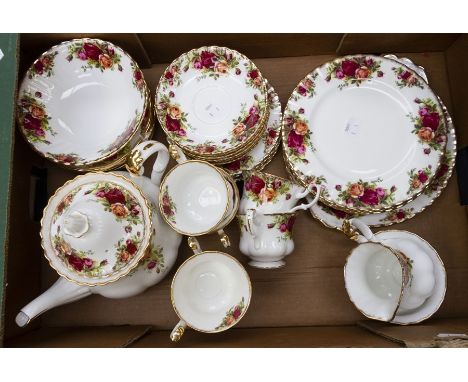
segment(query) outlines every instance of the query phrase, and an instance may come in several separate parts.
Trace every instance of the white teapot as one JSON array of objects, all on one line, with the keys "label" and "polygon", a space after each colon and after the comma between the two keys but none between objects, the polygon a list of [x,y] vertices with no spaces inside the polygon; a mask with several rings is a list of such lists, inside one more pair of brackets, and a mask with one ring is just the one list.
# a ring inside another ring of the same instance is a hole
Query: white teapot
[{"label": "white teapot", "polygon": [[[98,294],[110,298],[125,298],[137,295],[152,286],[160,282],[167,274],[175,263],[182,236],[170,228],[161,218],[158,206],[159,188],[160,182],[169,160],[169,154],[167,148],[161,143],[154,141],[146,141],[136,146],[132,152],[128,162],[127,168],[129,172],[121,171],[113,172],[118,176],[122,176],[130,180],[140,188],[147,200],[151,210],[153,234],[146,254],[129,273],[115,281],[100,285],[81,285],[61,277],[46,291],[23,308],[16,317],[16,323],[21,327],[27,325],[30,320],[55,307],[76,301],[92,294]],[[143,163],[150,155],[157,153],[157,157],[153,167],[150,179],[142,175],[144,171]],[[73,229],[80,223],[79,219],[69,226]]]}]

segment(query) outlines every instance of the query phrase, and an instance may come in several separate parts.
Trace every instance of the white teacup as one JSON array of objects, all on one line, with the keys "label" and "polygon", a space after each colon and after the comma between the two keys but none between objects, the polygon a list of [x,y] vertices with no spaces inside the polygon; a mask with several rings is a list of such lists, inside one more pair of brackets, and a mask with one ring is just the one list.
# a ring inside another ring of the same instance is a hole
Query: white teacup
[{"label": "white teacup", "polygon": [[[259,212],[267,214],[292,212],[299,209],[307,209],[314,205],[318,199],[319,192],[314,191],[320,188],[314,184],[310,184],[307,188],[298,185],[292,181],[278,176],[258,171],[243,171],[244,187],[239,209],[239,214],[246,214],[249,209],[255,209]],[[300,199],[311,193],[315,193],[314,201],[307,204],[296,205]],[[297,208],[292,210],[295,206]]]},{"label": "white teacup", "polygon": [[241,234],[239,248],[242,253],[251,259],[249,265],[256,268],[269,269],[282,268],[285,264],[284,258],[293,252],[294,248],[294,242],[292,238],[292,233],[294,224],[296,217],[296,213],[270,214],[261,214],[252,209],[245,215],[238,215],[237,217],[239,222]]},{"label": "white teacup", "polygon": [[187,160],[181,150],[177,148],[177,165],[168,171],[161,184],[159,200],[162,215],[166,221],[175,231],[188,236],[198,236],[214,232],[218,232],[224,245],[229,247],[229,239],[222,229],[234,218],[239,204],[239,196],[237,188],[234,182],[227,173],[205,161],[197,160]]},{"label": "white teacup", "polygon": [[187,326],[195,330],[208,333],[215,333],[227,330],[239,322],[246,312],[250,303],[252,290],[249,276],[241,264],[233,257],[225,253],[216,251],[208,251],[202,252],[197,240],[191,236],[189,244],[195,254],[184,262],[175,273],[171,287],[171,299],[174,309],[180,320],[173,330],[170,337],[175,342],[181,338]]},{"label": "white teacup", "polygon": [[[445,271],[442,262],[433,248],[419,236],[403,231],[384,231],[374,235],[366,224],[358,219],[352,219],[345,224],[357,228],[362,235],[353,236],[360,244],[350,253],[345,266],[345,286],[350,298],[356,307],[366,316],[373,319],[401,324],[410,324],[422,321],[435,313],[442,302],[445,294]],[[344,228],[346,232],[351,233],[349,226]]]}]

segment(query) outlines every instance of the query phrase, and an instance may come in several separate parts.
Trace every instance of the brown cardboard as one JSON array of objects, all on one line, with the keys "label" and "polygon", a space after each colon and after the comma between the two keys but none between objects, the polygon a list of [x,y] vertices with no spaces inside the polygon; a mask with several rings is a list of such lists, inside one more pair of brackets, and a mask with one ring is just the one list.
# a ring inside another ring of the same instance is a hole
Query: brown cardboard
[{"label": "brown cardboard", "polygon": [[133,343],[131,347],[144,348],[151,347],[192,348],[219,347],[241,348],[264,347],[276,347],[280,348],[291,347],[305,348],[310,347],[357,347],[361,348],[372,347],[400,347],[397,343],[382,338],[356,326],[319,326],[315,327],[235,329],[214,335],[209,335],[188,330],[178,344],[167,341],[170,331],[154,331]]},{"label": "brown cardboard", "polygon": [[[468,318],[460,319],[448,319],[430,320],[415,326],[399,326],[381,322],[367,320],[358,322],[358,325],[376,334],[400,344],[410,347],[468,347]],[[450,341],[451,338],[455,339],[456,343]],[[449,337],[445,336],[448,334],[452,335]],[[438,335],[443,334],[443,336]]]},{"label": "brown cardboard", "polygon": [[[235,335],[204,336],[190,332],[192,346],[255,346],[253,338],[269,347],[282,342],[290,346],[350,346],[359,344],[358,335],[344,335],[339,328],[310,328],[321,325],[353,325],[362,317],[350,302],[343,286],[343,265],[346,257],[355,244],[339,232],[325,228],[303,211],[297,221],[294,234],[297,250],[287,258],[287,267],[271,271],[258,270],[248,267],[246,259],[237,249],[238,233],[236,224],[232,223],[227,229],[233,245],[227,252],[235,256],[246,266],[253,283],[253,299],[249,310],[234,333],[256,333],[237,341]],[[6,303],[6,336],[10,338],[26,331],[15,328],[14,317],[20,308],[54,281],[57,276],[42,257],[40,275],[37,266],[40,253],[38,225],[28,219],[29,179],[31,163],[42,165],[48,169],[49,194],[76,174],[59,168],[39,158],[18,135],[15,147],[15,161],[12,198],[12,224],[17,227],[11,230]],[[34,324],[43,328],[54,327],[113,325],[153,325],[157,331],[148,336],[147,346],[167,346],[162,339],[178,320],[170,305],[169,292],[171,277],[178,264],[191,254],[185,241],[181,245],[178,261],[170,275],[161,283],[138,296],[123,300],[113,300],[95,296],[47,312]],[[392,228],[411,231],[425,238],[437,249],[447,268],[448,274],[448,288],[446,300],[435,317],[468,317],[468,289],[465,284],[468,279],[468,221],[464,208],[459,206],[455,175],[439,199],[423,213]],[[335,36],[309,35],[295,38],[283,53],[292,57],[257,58],[255,62],[277,91],[284,106],[292,89],[313,68],[335,57],[331,54],[317,55],[319,51],[332,52],[339,48]],[[462,94],[463,81],[449,80],[447,52],[403,53],[426,68],[431,85],[451,110],[459,110],[465,101],[459,97],[452,104],[451,94]],[[184,35],[172,36],[169,40],[166,35],[137,35],[148,55],[155,63],[160,57],[167,58],[178,49],[184,50],[213,41],[199,36]],[[258,39],[264,46],[258,55],[266,57],[281,53],[275,41],[289,41],[293,37],[278,35],[275,39],[264,37]],[[396,48],[393,53],[407,51],[406,41],[412,46],[415,36],[405,40],[400,36],[386,36],[382,46]],[[258,48],[253,41],[250,46],[247,37],[229,35],[219,42],[239,41],[233,47],[248,54]],[[167,63],[161,63],[144,70],[145,78],[153,91]],[[281,153],[279,152],[265,171],[286,176]],[[202,248],[224,250],[215,235],[201,238]],[[457,36],[435,38],[434,50],[445,49]],[[318,50],[307,51],[307,41],[321,41]],[[459,58],[464,52],[455,46],[457,39],[450,54]],[[468,121],[462,120],[456,130],[468,131]],[[268,340],[269,334],[274,332],[282,339]],[[158,129],[156,139],[165,141],[163,133]],[[317,342],[312,342],[323,330],[327,333]],[[289,336],[289,342],[285,340],[289,329],[298,334]],[[23,36],[24,47],[32,42],[24,42],[31,36]],[[343,39],[342,45],[351,37],[347,34]],[[367,45],[365,51],[373,51],[372,45]],[[302,332],[296,327],[310,327]],[[392,53],[388,49],[377,53]],[[375,37],[370,35],[367,40],[371,42]],[[223,338],[224,343],[213,338]]]}]

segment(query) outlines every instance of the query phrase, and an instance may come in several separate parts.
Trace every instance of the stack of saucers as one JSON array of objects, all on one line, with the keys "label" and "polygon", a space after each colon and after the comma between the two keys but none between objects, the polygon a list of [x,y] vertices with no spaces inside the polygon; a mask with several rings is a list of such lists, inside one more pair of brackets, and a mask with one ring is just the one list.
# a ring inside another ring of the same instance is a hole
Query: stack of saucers
[{"label": "stack of saucers", "polygon": [[156,90],[155,108],[157,117],[171,144],[179,146],[188,157],[196,159],[205,160],[217,165],[222,165],[233,176],[240,177],[242,170],[263,168],[273,156],[279,144],[281,124],[281,107],[276,93],[252,61],[237,51],[225,47],[209,46],[195,49],[181,55],[169,65],[162,75]]},{"label": "stack of saucers", "polygon": [[51,48],[40,56],[27,71],[19,89],[17,118],[20,131],[36,152],[58,164],[78,171],[109,170],[123,165],[129,153],[137,144],[151,136],[153,129],[153,113],[149,90],[142,73],[137,64],[125,51],[111,43],[96,39],[83,38],[64,42]]},{"label": "stack of saucers", "polygon": [[[336,59],[321,66],[310,73],[297,85],[288,102],[283,119],[283,147],[286,166],[292,178],[305,186],[311,182],[322,185],[321,205],[314,206],[313,210],[332,210],[343,219],[347,217],[379,215],[379,220],[386,219],[392,224],[405,219],[399,215],[406,205],[431,191],[432,186],[448,169],[447,154],[451,158],[454,145],[452,128],[448,122],[444,106],[428,85],[422,74],[408,66],[407,62],[388,57],[354,55]],[[314,216],[321,215],[313,212]]]}]

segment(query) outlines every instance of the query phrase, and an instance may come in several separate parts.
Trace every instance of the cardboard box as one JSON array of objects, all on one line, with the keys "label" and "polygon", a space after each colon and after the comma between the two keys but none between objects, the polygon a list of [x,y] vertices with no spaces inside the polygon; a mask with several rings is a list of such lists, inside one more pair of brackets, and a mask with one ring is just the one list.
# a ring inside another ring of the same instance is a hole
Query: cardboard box
[{"label": "cardboard box", "polygon": [[[253,283],[252,302],[248,312],[239,325],[227,332],[214,335],[188,331],[181,342],[175,345],[169,341],[169,332],[178,320],[171,306],[169,290],[172,276],[177,266],[191,254],[185,240],[181,246],[177,263],[167,279],[138,296],[120,301],[94,296],[47,312],[24,329],[17,328],[14,317],[22,307],[50,286],[58,278],[43,257],[39,241],[39,220],[48,197],[61,185],[76,174],[53,165],[33,152],[14,127],[13,108],[17,63],[19,80],[33,60],[52,45],[64,40],[81,36],[76,34],[0,35],[0,47],[6,56],[0,61],[1,110],[0,151],[2,170],[0,176],[0,240],[5,240],[5,251],[0,259],[4,277],[2,330],[4,346],[28,346],[68,347],[73,346],[220,347],[387,347],[411,345],[438,346],[433,337],[439,333],[468,333],[468,220],[465,207],[460,206],[456,172],[447,188],[431,207],[414,218],[393,228],[415,232],[429,241],[438,251],[446,266],[448,277],[448,288],[445,301],[435,316],[425,323],[410,327],[401,327],[365,321],[349,300],[344,287],[343,266],[346,257],[355,244],[341,233],[324,227],[307,213],[301,213],[295,227],[296,251],[287,258],[287,267],[278,270],[264,271],[247,267],[247,258],[237,250],[238,237],[237,226],[234,222],[226,229],[234,245],[227,251],[245,264]],[[352,53],[395,54],[408,57],[426,68],[431,86],[446,104],[454,119],[460,148],[468,146],[468,89],[466,85],[468,36],[452,34],[136,34],[87,34],[113,42],[128,51],[142,67],[149,86],[153,93],[161,74],[169,62],[185,51],[203,45],[229,46],[251,57],[279,94],[283,107],[294,87],[313,68],[337,56]],[[280,150],[265,171],[286,176]],[[222,249],[217,237],[208,236],[201,239],[202,249]],[[155,139],[165,142],[164,134],[158,127]]]}]

